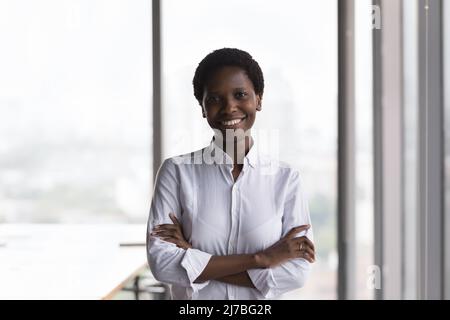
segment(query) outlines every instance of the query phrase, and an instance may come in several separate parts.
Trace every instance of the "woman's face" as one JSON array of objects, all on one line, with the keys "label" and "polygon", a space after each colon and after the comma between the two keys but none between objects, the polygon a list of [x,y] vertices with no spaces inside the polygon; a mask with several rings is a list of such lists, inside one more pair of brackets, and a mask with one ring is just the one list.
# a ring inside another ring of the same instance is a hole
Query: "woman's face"
[{"label": "woman's face", "polygon": [[212,75],[205,86],[202,104],[203,115],[207,120],[211,128],[220,130],[224,135],[227,129],[235,130],[240,129],[244,130],[245,132],[253,126],[256,116],[256,112],[261,110],[261,97],[255,93],[253,83],[242,68],[231,66],[227,66],[219,69]]}]

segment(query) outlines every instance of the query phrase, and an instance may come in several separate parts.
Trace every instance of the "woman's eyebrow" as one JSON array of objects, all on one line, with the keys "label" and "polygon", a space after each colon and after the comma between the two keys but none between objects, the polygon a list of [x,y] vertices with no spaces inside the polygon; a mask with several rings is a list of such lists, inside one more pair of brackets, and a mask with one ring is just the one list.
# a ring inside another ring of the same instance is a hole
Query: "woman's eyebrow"
[{"label": "woman's eyebrow", "polygon": [[[221,91],[211,90],[207,90],[206,93],[208,95],[220,95],[221,93]],[[245,91],[249,90],[248,88],[244,87],[235,87],[231,89],[233,90],[231,91]]]},{"label": "woman's eyebrow", "polygon": [[238,90],[243,91],[249,90],[247,88],[243,87],[238,87],[236,88],[232,89],[236,91]]}]

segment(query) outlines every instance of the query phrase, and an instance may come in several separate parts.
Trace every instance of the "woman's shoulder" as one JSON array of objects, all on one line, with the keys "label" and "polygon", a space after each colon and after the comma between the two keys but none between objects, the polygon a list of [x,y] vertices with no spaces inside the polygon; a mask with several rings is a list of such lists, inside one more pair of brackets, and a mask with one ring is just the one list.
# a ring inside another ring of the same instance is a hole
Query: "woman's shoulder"
[{"label": "woman's shoulder", "polygon": [[169,157],[164,159],[160,167],[160,170],[175,170],[178,165],[200,164],[199,163],[199,161],[202,161],[205,148],[204,148],[190,152]]},{"label": "woman's shoulder", "polygon": [[280,172],[280,173],[288,175],[299,175],[299,170],[289,162],[285,161],[273,156],[266,154],[262,153],[258,155],[259,160],[258,163],[261,168],[273,168]]}]

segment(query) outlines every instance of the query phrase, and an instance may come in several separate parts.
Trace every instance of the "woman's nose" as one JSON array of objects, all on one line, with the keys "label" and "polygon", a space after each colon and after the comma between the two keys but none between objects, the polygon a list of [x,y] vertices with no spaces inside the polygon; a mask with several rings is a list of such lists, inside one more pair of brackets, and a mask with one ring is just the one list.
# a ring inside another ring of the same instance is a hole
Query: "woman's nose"
[{"label": "woman's nose", "polygon": [[223,108],[224,113],[230,113],[230,114],[234,112],[238,109],[238,102],[233,99],[225,99]]}]

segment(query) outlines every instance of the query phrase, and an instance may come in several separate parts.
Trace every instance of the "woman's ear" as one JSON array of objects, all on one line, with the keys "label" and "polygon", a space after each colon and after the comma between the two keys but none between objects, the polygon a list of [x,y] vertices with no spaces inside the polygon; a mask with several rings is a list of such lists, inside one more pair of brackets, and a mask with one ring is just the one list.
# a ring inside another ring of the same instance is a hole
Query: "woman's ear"
[{"label": "woman's ear", "polygon": [[257,105],[256,109],[257,111],[261,111],[262,109],[262,97],[259,95],[257,95]]},{"label": "woman's ear", "polygon": [[202,114],[203,118],[206,118],[206,112],[204,107],[202,106],[204,105],[200,105],[202,110]]}]

